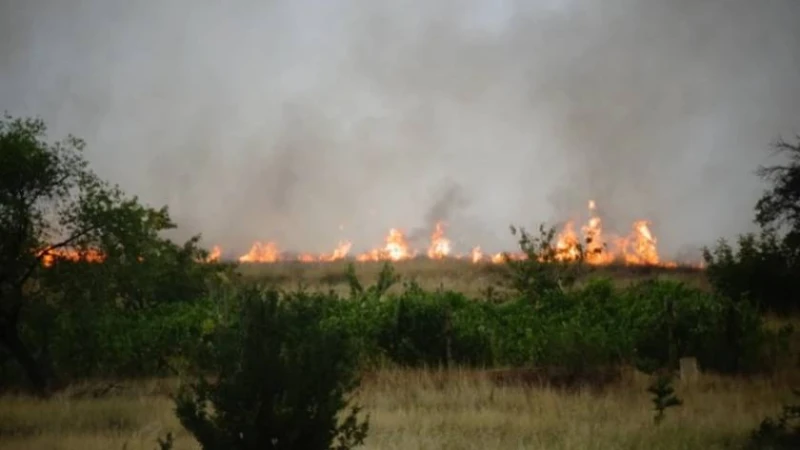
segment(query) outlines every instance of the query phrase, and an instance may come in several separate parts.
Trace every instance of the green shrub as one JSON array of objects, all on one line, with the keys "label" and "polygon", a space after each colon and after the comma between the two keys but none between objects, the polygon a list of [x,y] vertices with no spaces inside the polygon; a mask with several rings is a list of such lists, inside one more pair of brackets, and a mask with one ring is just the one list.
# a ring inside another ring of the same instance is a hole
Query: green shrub
[{"label": "green shrub", "polygon": [[138,377],[174,374],[181,365],[181,359],[202,350],[202,340],[208,332],[209,322],[213,320],[211,304],[207,302],[164,304],[133,314],[108,306],[100,305],[60,311],[45,328],[25,330],[33,342],[40,342],[48,351],[49,363],[63,380],[105,377]]},{"label": "green shrub", "polygon": [[358,383],[355,356],[344,333],[336,327],[325,326],[323,318],[331,311],[324,297],[299,294],[284,296],[272,289],[263,293],[255,289],[246,289],[240,293],[240,315],[235,323],[218,329],[214,344],[211,380],[202,375],[181,390],[176,400],[176,412],[183,426],[192,433],[204,449],[349,449],[364,442],[368,426],[367,421],[358,419],[360,408],[349,404],[348,396]]},{"label": "green shrub", "polygon": [[748,301],[757,306],[760,310],[786,314],[797,310],[800,305],[800,279],[797,275],[800,271],[800,258],[796,249],[796,245],[790,244],[788,238],[780,239],[773,231],[764,231],[758,236],[749,233],[738,238],[738,248],[735,252],[732,246],[724,240],[720,240],[714,249],[704,249],[704,258],[707,265],[707,276],[714,290],[722,295],[741,302]]}]

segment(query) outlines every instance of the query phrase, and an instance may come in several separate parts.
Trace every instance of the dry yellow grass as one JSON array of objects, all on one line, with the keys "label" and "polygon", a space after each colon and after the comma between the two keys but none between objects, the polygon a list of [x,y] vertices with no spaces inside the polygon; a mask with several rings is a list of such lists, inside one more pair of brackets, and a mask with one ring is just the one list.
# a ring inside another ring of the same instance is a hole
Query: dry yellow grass
[{"label": "dry yellow grass", "polygon": [[[503,265],[488,263],[473,263],[467,260],[450,259],[440,260],[431,260],[426,257],[393,263],[394,271],[405,281],[417,281],[424,289],[434,289],[441,288],[459,291],[471,296],[479,297],[489,287],[497,290],[502,280]],[[345,274],[348,262],[344,261],[309,263],[288,261],[275,263],[255,263],[241,264],[238,269],[245,278],[266,282],[288,289],[293,289],[302,284],[311,290],[332,290],[345,294],[348,290]],[[707,284],[704,274],[701,270],[685,267],[674,268],[658,267],[630,267],[615,265],[591,268],[591,275],[609,276],[619,284],[625,284],[645,278],[667,278],[683,281],[691,285],[705,288]],[[379,262],[355,262],[356,274],[363,284],[371,284],[377,279],[383,263]],[[398,285],[391,290],[395,292],[403,287]]]},{"label": "dry yellow grass", "polygon": [[[767,415],[774,415],[787,398],[788,386],[774,380],[736,380],[704,375],[692,386],[675,386],[686,405],[668,411],[666,420],[659,427],[653,426],[650,396],[645,390],[648,380],[644,375],[629,373],[619,385],[600,393],[587,390],[570,394],[547,388],[527,388],[523,386],[497,386],[480,372],[464,370],[437,371],[383,370],[365,378],[359,397],[371,417],[371,429],[365,449],[683,449],[688,448],[715,449],[740,440]],[[133,383],[105,398],[75,397],[76,388],[54,399],[44,401],[25,397],[0,397],[0,448],[9,450],[26,449],[156,449],[155,438],[172,430],[177,436],[177,449],[198,449],[196,442],[182,430],[172,412],[172,404],[167,394],[176,386],[174,380]]]}]

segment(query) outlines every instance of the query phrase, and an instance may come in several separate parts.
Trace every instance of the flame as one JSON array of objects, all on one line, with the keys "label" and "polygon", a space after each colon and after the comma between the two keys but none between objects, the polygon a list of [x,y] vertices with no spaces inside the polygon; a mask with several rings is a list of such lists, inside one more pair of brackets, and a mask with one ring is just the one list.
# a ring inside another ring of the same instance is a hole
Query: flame
[{"label": "flame", "polygon": [[280,258],[280,252],[277,246],[274,242],[269,242],[263,243],[257,240],[247,253],[237,258],[241,262],[277,262]]},{"label": "flame", "polygon": [[570,261],[577,260],[580,255],[580,251],[579,246],[580,242],[578,237],[573,228],[574,226],[572,222],[567,222],[564,227],[563,231],[557,236],[557,240],[555,246],[555,259],[559,261]]},{"label": "flame", "polygon": [[329,254],[325,253],[318,255],[307,253],[298,256],[298,260],[302,262],[330,262],[345,259],[347,255],[352,247],[352,243],[348,241],[341,241],[333,252]]},{"label": "flame", "polygon": [[480,262],[483,258],[483,253],[479,245],[478,247],[474,247],[471,251],[470,257],[472,262],[476,263]]},{"label": "flame", "polygon": [[[652,224],[646,220],[638,220],[633,223],[630,233],[626,236],[606,234],[595,200],[588,200],[588,207],[590,214],[585,224],[577,228],[574,221],[567,221],[555,238],[554,247],[555,259],[561,261],[575,261],[583,255],[585,262],[592,265],[604,265],[616,262],[629,265],[658,265],[666,267],[676,267],[676,262],[662,262],[657,249],[657,240],[651,229]],[[475,246],[467,253],[453,254],[453,242],[445,236],[445,222],[437,222],[431,232],[430,241],[425,253],[430,260],[442,260],[447,258],[466,259],[474,263],[504,263],[507,257],[513,260],[522,260],[528,256],[522,252],[487,253],[479,246]],[[418,254],[409,244],[403,231],[398,228],[390,228],[382,246],[353,256],[356,261],[400,261],[414,258]],[[256,241],[248,251],[237,259],[244,263],[272,263],[288,259],[274,241]],[[327,262],[347,259],[353,247],[352,241],[342,240],[331,253],[303,253],[292,259],[302,262]],[[103,255],[96,251],[78,251],[70,249],[52,250],[42,258],[44,265],[49,266],[58,258],[96,262],[103,261]],[[221,260],[223,252],[221,246],[215,245],[209,252],[206,262]],[[339,229],[344,230],[344,224],[339,224]]]},{"label": "flame", "polygon": [[219,261],[220,257],[221,257],[222,251],[221,247],[214,245],[209,254],[205,260],[207,262],[214,262]]},{"label": "flame", "polygon": [[654,265],[659,265],[659,257],[656,246],[656,240],[651,233],[648,221],[640,220],[634,223],[632,235],[624,240],[624,245],[632,250],[624,252],[625,263],[639,265],[643,264]]},{"label": "flame", "polygon": [[[630,234],[624,237],[610,236],[607,243],[602,228],[602,221],[596,212],[596,203],[591,199],[588,206],[592,215],[588,221],[581,229],[584,236],[584,253],[586,263],[594,265],[605,265],[618,261],[628,265],[660,265],[672,267],[677,266],[675,262],[661,263],[657,248],[657,241],[650,229],[650,222],[643,220],[635,221]],[[568,222],[558,237],[556,245],[557,253],[557,259],[564,261],[576,260],[580,255],[579,241],[573,229],[572,223]]]},{"label": "flame", "polygon": [[59,248],[57,249],[46,250],[41,259],[42,264],[46,267],[51,267],[55,262],[55,260],[60,259],[74,261],[84,261],[94,263],[102,262],[106,257],[99,250],[91,249],[80,250],[72,248]]},{"label": "flame", "polygon": [[444,230],[444,226],[442,222],[436,222],[435,229],[431,237],[431,243],[427,252],[428,257],[432,259],[442,259],[448,256],[451,251],[451,242],[445,237]]},{"label": "flame", "polygon": [[386,238],[384,248],[374,249],[359,255],[355,258],[359,261],[380,261],[385,260],[398,261],[412,258],[416,256],[416,252],[412,251],[406,240],[404,233],[400,229],[392,228]]}]

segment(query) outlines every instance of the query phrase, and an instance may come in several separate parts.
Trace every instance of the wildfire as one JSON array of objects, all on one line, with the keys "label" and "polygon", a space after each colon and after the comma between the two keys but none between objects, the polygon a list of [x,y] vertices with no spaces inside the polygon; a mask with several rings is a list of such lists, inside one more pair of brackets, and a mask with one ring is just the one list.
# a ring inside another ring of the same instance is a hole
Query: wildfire
[{"label": "wildfire", "polygon": [[51,267],[54,263],[56,259],[61,259],[73,261],[100,262],[104,261],[104,255],[96,249],[79,250],[71,248],[59,248],[49,250],[44,253],[41,258],[42,264],[46,267]]},{"label": "wildfire", "polygon": [[483,258],[483,253],[479,245],[471,250],[471,261],[474,263],[480,262]]},{"label": "wildfire", "polygon": [[263,243],[258,241],[254,243],[249,252],[243,255],[238,258],[240,262],[277,262],[280,258],[280,253],[276,243],[272,242]]},{"label": "wildfire", "polygon": [[308,253],[302,254],[298,257],[298,260],[304,262],[330,262],[343,259],[346,257],[352,247],[352,243],[348,241],[342,241],[332,253],[326,254],[316,255]]},{"label": "wildfire", "polygon": [[[645,220],[638,220],[633,224],[631,233],[627,236],[622,237],[610,235],[607,240],[603,234],[602,221],[596,212],[596,203],[592,200],[588,204],[591,215],[588,221],[581,229],[584,237],[583,248],[586,262],[595,265],[603,265],[618,261],[630,265],[660,265],[660,260],[657,248],[657,241],[650,229],[650,223]],[[563,231],[558,237],[556,246],[560,260],[576,260],[580,255],[580,242],[572,229],[572,224],[568,223]],[[672,266],[676,263],[666,263]]]},{"label": "wildfire", "polygon": [[416,252],[411,250],[403,232],[395,228],[391,228],[386,238],[384,247],[376,249],[360,254],[356,258],[357,261],[378,261],[385,260],[398,261],[412,258],[416,256]]},{"label": "wildfire", "polygon": [[[650,228],[651,224],[645,220],[640,220],[633,223],[631,231],[627,236],[618,236],[604,233],[602,218],[598,215],[595,201],[589,200],[588,205],[590,216],[586,223],[577,228],[574,221],[567,222],[555,238],[554,247],[555,259],[561,261],[575,261],[583,255],[585,262],[592,265],[604,265],[616,262],[629,265],[650,265],[677,266],[672,262],[662,262],[657,251],[657,241]],[[508,257],[515,260],[523,259],[527,256],[522,252],[487,254],[479,246],[473,247],[469,253],[453,254],[453,242],[446,237],[444,222],[437,222],[431,234],[430,241],[425,253],[430,260],[441,260],[447,258],[466,259],[475,263],[501,263]],[[417,257],[417,252],[410,247],[403,232],[397,228],[391,228],[382,246],[355,255],[354,259],[358,261],[399,261]],[[274,242],[264,244],[257,242],[248,253],[238,259],[243,262],[274,262],[283,259]],[[320,255],[310,254],[303,254],[295,259],[304,262],[345,260],[353,245],[348,241],[341,243],[333,253]]]},{"label": "wildfire", "polygon": [[451,251],[451,242],[445,237],[444,226],[441,222],[435,224],[435,229],[431,237],[431,243],[427,252],[428,257],[432,259],[442,259],[448,256]]},{"label": "wildfire", "polygon": [[[657,249],[657,241],[651,229],[651,223],[645,220],[636,220],[627,236],[619,236],[605,232],[603,222],[596,209],[596,204],[592,199],[588,204],[590,218],[579,229],[573,221],[568,221],[556,236],[553,245],[556,261],[574,261],[582,256],[585,262],[592,265],[604,265],[614,263],[633,265],[658,265],[672,267],[678,265],[673,262],[662,262]],[[248,252],[239,257],[238,261],[244,263],[272,263],[285,260],[294,260],[302,262],[328,262],[347,259],[353,247],[352,241],[343,240],[329,253],[305,253],[295,256],[290,256],[283,253],[275,241],[255,242]],[[446,223],[437,222],[432,230],[429,243],[424,253],[431,260],[454,259],[464,259],[476,263],[503,263],[507,257],[516,260],[527,258],[523,252],[487,254],[480,246],[475,246],[467,253],[453,254],[453,243],[446,235]],[[398,228],[390,228],[382,246],[351,256],[358,261],[400,261],[415,258],[418,252],[410,246],[403,231]],[[105,257],[100,251],[91,250],[58,249],[50,251],[42,257],[43,264],[50,267],[57,258],[78,261],[101,262]],[[223,255],[222,247],[214,245],[209,252],[205,262],[219,261]]]},{"label": "wildfire", "polygon": [[206,262],[215,262],[220,260],[222,253],[222,248],[216,245],[215,244],[209,253],[208,257],[206,258]]},{"label": "wildfire", "polygon": [[574,227],[572,222],[567,222],[562,232],[558,236],[555,246],[555,259],[561,261],[567,261],[578,260],[580,253],[579,249],[580,241],[576,233],[573,228]]}]

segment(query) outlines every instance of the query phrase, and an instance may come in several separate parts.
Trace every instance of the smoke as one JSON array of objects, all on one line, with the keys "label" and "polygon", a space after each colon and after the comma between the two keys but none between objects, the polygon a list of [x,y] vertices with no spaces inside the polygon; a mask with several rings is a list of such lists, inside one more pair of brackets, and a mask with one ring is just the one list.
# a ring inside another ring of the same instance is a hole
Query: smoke
[{"label": "smoke", "polygon": [[346,237],[359,249],[380,245],[389,227],[400,227],[417,240],[441,219],[460,248],[508,249],[515,243],[507,225],[535,227],[585,213],[587,200],[596,199],[607,229],[625,234],[634,219],[650,219],[663,253],[671,254],[752,228],[753,205],[763,187],[752,171],[763,161],[774,138],[800,133],[800,4],[795,0],[722,0],[654,2],[643,0],[553,0],[546,2],[456,0],[395,2],[298,0],[269,2],[243,1],[227,6],[211,1],[136,2],[31,0],[0,3],[0,107],[15,115],[39,115],[48,122],[53,139],[71,133],[86,139],[89,159],[99,174],[153,205],[168,204],[184,235],[203,232],[205,242],[242,252],[253,240],[275,240],[286,250],[328,251]]}]

